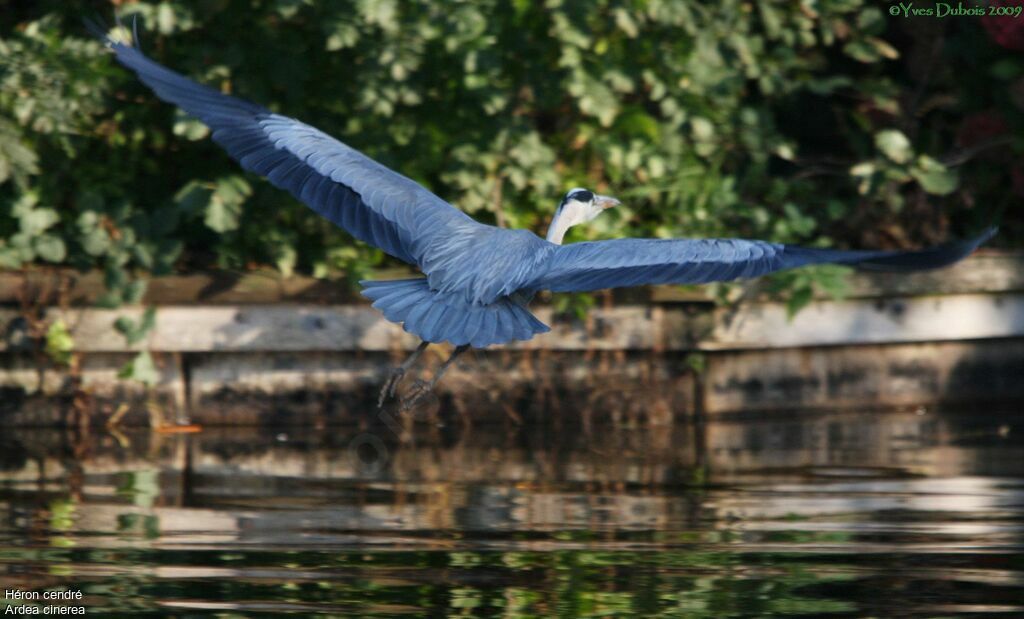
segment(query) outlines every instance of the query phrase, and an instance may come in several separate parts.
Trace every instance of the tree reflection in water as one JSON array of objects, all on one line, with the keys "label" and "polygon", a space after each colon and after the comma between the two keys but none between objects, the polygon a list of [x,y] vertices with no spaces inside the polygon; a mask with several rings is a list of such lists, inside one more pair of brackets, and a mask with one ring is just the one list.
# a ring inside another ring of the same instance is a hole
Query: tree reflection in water
[{"label": "tree reflection in water", "polygon": [[127,434],[123,443],[108,434],[81,440],[61,431],[27,429],[4,433],[0,461],[0,558],[7,588],[82,588],[90,613],[294,612],[360,616],[457,615],[593,617],[615,615],[714,617],[778,614],[821,615],[1020,613],[1024,558],[1024,427],[1009,414],[823,414],[782,421],[726,421],[658,426],[593,423],[588,430],[561,424],[418,427],[407,443],[388,438],[385,466],[366,468],[347,447],[361,428],[208,428],[198,435]]}]

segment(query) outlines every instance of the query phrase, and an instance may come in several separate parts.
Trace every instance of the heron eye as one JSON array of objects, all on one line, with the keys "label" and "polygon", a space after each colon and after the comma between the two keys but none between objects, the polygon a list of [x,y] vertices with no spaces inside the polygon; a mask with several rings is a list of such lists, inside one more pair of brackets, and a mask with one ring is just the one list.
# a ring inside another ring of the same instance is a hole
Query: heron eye
[{"label": "heron eye", "polygon": [[593,200],[594,196],[592,192],[585,190],[572,193],[569,197],[571,199],[582,202],[589,202]]}]

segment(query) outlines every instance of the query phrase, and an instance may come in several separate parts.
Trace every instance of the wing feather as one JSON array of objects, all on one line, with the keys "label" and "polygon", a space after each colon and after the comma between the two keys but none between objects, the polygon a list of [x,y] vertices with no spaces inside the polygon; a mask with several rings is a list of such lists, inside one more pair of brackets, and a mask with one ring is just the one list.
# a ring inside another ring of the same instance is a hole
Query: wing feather
[{"label": "wing feather", "polygon": [[106,42],[120,63],[131,70],[163,100],[174,104],[211,127],[213,139],[247,170],[266,176],[276,186],[285,190],[358,239],[376,246],[392,256],[421,267],[429,260],[430,240],[437,236],[457,234],[478,223],[410,179],[395,172],[314,128],[294,119],[272,113],[264,107],[226,95],[195,82],[149,59],[136,48],[106,38]]},{"label": "wing feather", "polygon": [[917,251],[849,251],[809,248],[743,239],[623,239],[576,243],[557,247],[545,272],[531,283],[532,288],[557,292],[585,291],[639,285],[672,284],[696,284],[761,276],[776,271],[823,263],[844,264],[867,270],[888,271],[909,271],[941,268],[962,259],[995,234],[994,227],[971,239]]}]

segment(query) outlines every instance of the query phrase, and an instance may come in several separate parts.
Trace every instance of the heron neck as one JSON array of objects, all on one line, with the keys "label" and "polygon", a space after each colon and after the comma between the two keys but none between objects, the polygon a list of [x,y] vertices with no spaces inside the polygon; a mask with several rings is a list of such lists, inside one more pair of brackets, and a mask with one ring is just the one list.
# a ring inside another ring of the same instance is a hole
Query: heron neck
[{"label": "heron neck", "polygon": [[566,209],[559,209],[556,213],[549,227],[546,238],[547,241],[556,244],[562,244],[564,236],[573,223],[570,217],[566,216]]}]

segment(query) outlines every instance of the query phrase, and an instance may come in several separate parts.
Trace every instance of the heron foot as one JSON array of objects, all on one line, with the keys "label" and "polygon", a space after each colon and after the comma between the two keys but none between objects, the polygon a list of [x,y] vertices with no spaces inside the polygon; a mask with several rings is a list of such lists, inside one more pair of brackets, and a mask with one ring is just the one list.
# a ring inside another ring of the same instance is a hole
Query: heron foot
[{"label": "heron foot", "polygon": [[384,404],[387,399],[394,397],[396,390],[406,373],[406,367],[398,367],[391,370],[387,379],[380,392],[377,405],[378,409],[382,409]]},{"label": "heron foot", "polygon": [[425,400],[434,395],[435,381],[426,381],[418,379],[413,384],[409,391],[401,401],[400,406],[400,411],[404,413],[409,411]]},{"label": "heron foot", "polygon": [[[447,370],[462,353],[469,349],[469,345],[460,345],[455,348],[450,356],[441,366],[430,381],[416,380],[407,395],[400,401],[400,411],[404,413],[408,412],[428,397],[434,395],[434,389]],[[402,366],[404,370],[429,343],[423,342],[413,357]],[[391,393],[394,393],[394,386],[391,386]]]},{"label": "heron foot", "polygon": [[406,373],[413,365],[429,345],[429,342],[422,341],[412,354],[399,366],[391,371],[378,397],[378,411],[382,410],[385,402],[388,398],[394,397],[397,387],[404,377]]}]

